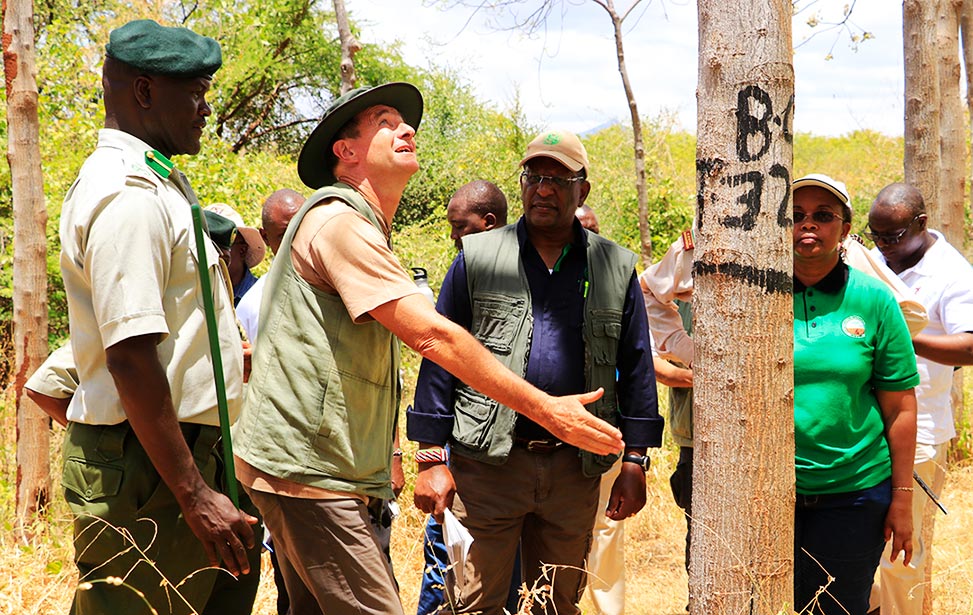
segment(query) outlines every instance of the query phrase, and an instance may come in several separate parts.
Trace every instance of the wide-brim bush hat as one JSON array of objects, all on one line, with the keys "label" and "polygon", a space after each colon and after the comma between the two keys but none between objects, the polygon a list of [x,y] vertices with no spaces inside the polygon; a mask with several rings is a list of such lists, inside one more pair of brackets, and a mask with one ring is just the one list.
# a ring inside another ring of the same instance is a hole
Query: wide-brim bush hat
[{"label": "wide-brim bush hat", "polygon": [[407,124],[417,130],[423,114],[423,100],[418,88],[407,82],[393,82],[373,87],[362,87],[354,89],[337,98],[325,113],[317,127],[313,130],[302,148],[298,161],[298,174],[304,184],[313,189],[332,184],[337,181],[334,172],[335,159],[332,152],[332,145],[338,132],[359,113],[370,107],[378,105],[386,105],[397,109]]}]

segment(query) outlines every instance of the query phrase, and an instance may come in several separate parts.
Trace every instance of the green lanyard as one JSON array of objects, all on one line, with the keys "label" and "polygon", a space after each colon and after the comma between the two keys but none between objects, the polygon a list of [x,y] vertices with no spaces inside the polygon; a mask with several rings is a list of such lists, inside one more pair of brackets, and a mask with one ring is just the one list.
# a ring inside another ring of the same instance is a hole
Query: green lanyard
[{"label": "green lanyard", "polygon": [[199,262],[199,275],[203,297],[204,309],[216,388],[220,426],[221,430],[224,467],[224,475],[230,500],[239,509],[239,497],[234,467],[228,410],[222,360],[211,285],[208,273],[208,265],[201,209],[191,188],[183,182],[181,173],[174,172],[174,164],[157,151],[150,151],[145,154],[146,164],[157,174],[164,179],[170,179],[176,185],[191,204],[191,212]]}]

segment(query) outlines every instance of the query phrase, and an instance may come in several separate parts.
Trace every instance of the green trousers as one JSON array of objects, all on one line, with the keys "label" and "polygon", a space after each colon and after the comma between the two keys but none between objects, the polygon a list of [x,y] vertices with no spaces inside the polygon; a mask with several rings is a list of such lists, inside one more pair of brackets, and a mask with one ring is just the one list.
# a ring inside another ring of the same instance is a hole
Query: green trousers
[{"label": "green trousers", "polygon": [[[71,610],[71,614],[178,615],[196,613],[206,614],[250,614],[259,580],[262,527],[255,525],[255,547],[248,553],[252,572],[237,579],[225,571],[211,568],[202,545],[185,522],[172,492],[163,482],[128,423],[109,426],[94,426],[71,422],[64,441],[62,486],[74,517],[75,561],[79,570],[79,584]],[[181,427],[195,462],[207,484],[226,493],[219,443],[219,428],[183,423]],[[241,492],[241,508],[250,515],[259,516],[251,501]]]}]

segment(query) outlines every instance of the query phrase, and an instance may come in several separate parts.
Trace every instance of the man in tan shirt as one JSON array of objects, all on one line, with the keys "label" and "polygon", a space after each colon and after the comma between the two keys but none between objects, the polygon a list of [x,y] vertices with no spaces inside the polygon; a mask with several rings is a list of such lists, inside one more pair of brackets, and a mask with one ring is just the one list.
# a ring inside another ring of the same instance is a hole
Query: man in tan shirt
[{"label": "man in tan shirt", "polygon": [[[304,146],[298,164],[299,175],[310,188],[326,188],[312,196],[293,219],[268,276],[267,291],[280,300],[263,302],[254,365],[246,407],[234,434],[239,474],[272,531],[294,613],[402,613],[389,568],[368,525],[366,503],[370,497],[390,497],[389,469],[397,400],[397,344],[381,348],[390,333],[484,392],[540,422],[564,440],[599,453],[618,452],[623,446],[620,432],[592,416],[581,405],[599,399],[601,392],[555,398],[540,391],[506,369],[463,329],[438,314],[420,292],[390,249],[390,225],[409,179],[418,169],[414,132],[423,112],[421,94],[410,84],[398,83],[355,89],[336,100]],[[323,331],[295,330],[293,319],[316,319]],[[320,382],[308,383],[305,377],[327,366]],[[355,339],[370,339],[368,349],[349,348]],[[287,440],[288,448],[275,446],[274,433]],[[295,394],[298,387],[321,399]],[[373,406],[359,404],[369,398],[378,402]],[[272,335],[274,345],[260,341]]]}]

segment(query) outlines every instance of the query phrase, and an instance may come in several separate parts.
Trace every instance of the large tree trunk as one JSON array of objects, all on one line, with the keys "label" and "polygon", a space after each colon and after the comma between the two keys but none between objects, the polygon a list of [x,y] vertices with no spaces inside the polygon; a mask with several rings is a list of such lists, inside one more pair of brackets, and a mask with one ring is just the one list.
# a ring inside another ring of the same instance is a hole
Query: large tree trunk
[{"label": "large tree trunk", "polygon": [[930,217],[952,245],[962,250],[965,237],[965,210],[966,162],[965,117],[960,91],[961,68],[959,54],[959,25],[962,0],[938,0],[940,4],[935,26],[935,39],[937,47],[940,91],[940,140],[941,164],[939,168],[939,199],[930,212]]},{"label": "large tree trunk", "polygon": [[730,12],[722,0],[699,0],[699,53],[696,244],[694,270],[694,305],[695,373],[693,510],[690,576],[691,614],[776,614],[793,603],[794,461],[793,388],[792,233],[790,190],[793,144],[791,131],[794,94],[790,0],[748,0],[736,3]]},{"label": "large tree trunk", "polygon": [[38,102],[34,48],[33,9],[31,0],[8,0],[3,3],[3,52],[7,101],[8,145],[7,159],[11,169],[14,216],[14,344],[16,352],[14,382],[17,412],[17,478],[16,511],[19,529],[29,528],[31,519],[49,501],[51,489],[49,455],[50,418],[22,393],[27,378],[47,356],[46,230],[47,216],[44,199],[39,139]]},{"label": "large tree trunk", "polygon": [[350,26],[344,0],[333,0],[340,39],[342,52],[342,58],[340,66],[341,78],[341,94],[347,93],[355,87],[357,80],[354,65],[354,56],[362,47],[352,32]]},{"label": "large tree trunk", "polygon": [[939,56],[935,40],[937,7],[941,0],[904,0],[903,5],[903,28],[905,85],[904,172],[905,180],[919,189],[924,197],[932,226],[938,224],[940,193],[940,166],[942,162],[940,145],[941,127]]},{"label": "large tree trunk", "polygon": [[[967,131],[968,144],[973,147],[973,71],[973,32],[973,0],[963,0],[960,9],[960,31],[964,72],[966,79],[966,102],[968,115],[971,119]],[[964,253],[969,256],[973,250],[973,243],[972,239],[973,229],[969,229],[966,236],[968,243],[965,247]],[[966,169],[970,180],[968,185],[973,186],[973,164]],[[973,190],[970,191],[971,198],[969,207],[971,215],[973,215]],[[963,250],[961,246],[956,247]]]},{"label": "large tree trunk", "polygon": [[[903,5],[903,18],[905,81],[905,179],[920,190],[925,200],[930,228],[940,230],[951,244],[962,250],[965,238],[964,218],[965,212],[966,148],[963,111],[959,86],[960,74],[958,33],[963,0],[904,0]],[[924,544],[932,545],[935,517],[933,506],[927,502],[924,514],[922,538]],[[963,415],[962,372],[957,372],[953,388],[954,414]],[[932,552],[927,550],[924,573],[925,583],[931,584]],[[933,594],[927,591],[924,595],[923,613],[933,613]]]}]

